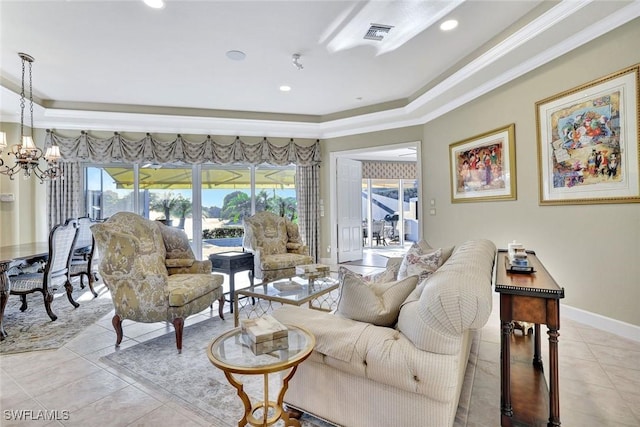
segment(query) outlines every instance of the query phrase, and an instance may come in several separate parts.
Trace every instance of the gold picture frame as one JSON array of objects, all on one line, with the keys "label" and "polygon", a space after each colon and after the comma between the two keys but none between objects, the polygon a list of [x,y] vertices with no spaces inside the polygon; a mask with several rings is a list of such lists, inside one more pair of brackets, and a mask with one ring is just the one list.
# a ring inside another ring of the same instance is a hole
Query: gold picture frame
[{"label": "gold picture frame", "polygon": [[536,103],[536,118],[538,149],[539,205],[626,203],[640,203],[640,137],[638,126],[640,121],[639,64],[632,66],[540,101]]},{"label": "gold picture frame", "polygon": [[454,143],[449,146],[451,190],[451,203],[516,200],[515,136],[515,123]]}]

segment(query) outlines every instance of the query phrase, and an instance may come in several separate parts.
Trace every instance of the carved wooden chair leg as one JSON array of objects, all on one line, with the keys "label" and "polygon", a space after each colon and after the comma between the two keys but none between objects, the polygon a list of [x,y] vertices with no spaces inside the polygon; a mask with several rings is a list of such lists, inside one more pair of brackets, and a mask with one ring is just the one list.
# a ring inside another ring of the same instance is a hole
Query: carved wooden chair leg
[{"label": "carved wooden chair leg", "polygon": [[182,338],[184,323],[184,319],[182,318],[177,318],[173,320],[173,325],[175,329],[176,338],[176,342],[177,348],[179,353],[181,353],[182,345]]},{"label": "carved wooden chair leg", "polygon": [[119,315],[116,314],[112,319],[112,324],[115,330],[116,334],[116,342],[115,346],[117,347],[121,344],[123,337],[122,320]]},{"label": "carved wooden chair leg", "polygon": [[72,295],[73,289],[73,287],[71,283],[67,281],[64,286],[65,286],[66,291],[69,302],[76,308],[79,307],[79,303],[78,303],[74,300]]},{"label": "carved wooden chair leg", "polygon": [[53,294],[46,292],[42,295],[44,295],[44,302],[45,308],[47,313],[51,319],[53,321],[57,320],[57,315],[52,311],[51,304],[53,301]]},{"label": "carved wooden chair leg", "polygon": [[[27,303],[26,294],[22,294],[21,296],[20,294],[21,304],[20,309],[21,311],[25,311],[28,308]],[[45,300],[46,302],[46,299]]]},{"label": "carved wooden chair leg", "polygon": [[223,294],[218,301],[219,305],[219,316],[223,321],[224,319],[223,311],[224,307],[225,299],[224,294]]},{"label": "carved wooden chair leg", "polygon": [[88,282],[89,288],[94,297],[98,297],[98,293],[95,290],[93,284],[94,281],[92,276],[90,273],[88,276]]}]

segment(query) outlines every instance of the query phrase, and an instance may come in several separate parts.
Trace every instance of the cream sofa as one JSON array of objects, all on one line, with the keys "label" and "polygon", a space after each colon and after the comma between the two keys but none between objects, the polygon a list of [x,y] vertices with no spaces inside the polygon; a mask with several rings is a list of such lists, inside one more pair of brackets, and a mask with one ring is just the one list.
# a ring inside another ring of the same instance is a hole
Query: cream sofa
[{"label": "cream sofa", "polygon": [[395,327],[382,327],[345,318],[335,314],[289,306],[276,310],[273,315],[281,322],[303,326],[316,336],[316,347],[310,358],[301,364],[291,381],[284,400],[288,405],[340,425],[349,427],[398,426],[444,427],[453,425],[470,350],[472,331],[481,328],[487,321],[492,309],[492,283],[496,246],[486,239],[466,242],[456,247],[451,256],[412,292],[401,305],[397,323]]}]

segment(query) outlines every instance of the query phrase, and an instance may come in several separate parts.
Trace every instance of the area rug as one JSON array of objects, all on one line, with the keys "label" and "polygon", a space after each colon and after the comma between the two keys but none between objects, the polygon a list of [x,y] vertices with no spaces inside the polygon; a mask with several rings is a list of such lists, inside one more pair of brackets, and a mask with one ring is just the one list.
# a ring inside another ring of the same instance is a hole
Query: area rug
[{"label": "area rug", "polygon": [[52,310],[58,317],[56,321],[51,321],[45,310],[43,296],[39,292],[27,295],[28,309],[22,313],[19,309],[21,302],[20,296],[14,295],[10,296],[5,310],[3,322],[4,328],[8,336],[0,342],[0,354],[7,354],[60,348],[84,329],[94,323],[103,316],[113,310],[113,306],[110,294],[103,282],[99,281],[93,284],[98,295],[97,299],[92,295],[88,287],[81,289],[77,280],[74,284],[73,298],[80,304],[78,308],[74,308],[68,300],[65,291],[56,293],[52,306]]},{"label": "area rug", "polygon": [[[221,370],[212,365],[207,356],[207,347],[214,337],[233,327],[233,319],[229,316],[223,321],[216,317],[184,328],[182,353],[178,354],[175,347],[175,335],[170,333],[132,347],[117,351],[101,358],[101,361],[146,385],[165,394],[173,401],[211,421],[211,425],[218,427],[229,427],[237,425],[237,420],[244,410],[235,389],[229,385]],[[463,427],[467,425],[467,416],[475,369],[475,363],[469,365],[455,423],[455,427]],[[241,376],[245,391],[254,399],[262,396],[263,385],[261,376]],[[306,414],[301,419],[302,427],[327,427],[333,425]],[[269,386],[270,390],[279,390],[278,376],[274,375],[274,383]],[[477,337],[471,350],[477,354],[479,337]]]}]

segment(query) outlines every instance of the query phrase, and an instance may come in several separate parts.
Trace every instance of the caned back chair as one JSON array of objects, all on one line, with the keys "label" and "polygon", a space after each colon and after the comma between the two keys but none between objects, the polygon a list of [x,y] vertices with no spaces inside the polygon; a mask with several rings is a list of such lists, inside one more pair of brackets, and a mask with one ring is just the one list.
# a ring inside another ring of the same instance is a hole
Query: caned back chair
[{"label": "caned back chair", "polygon": [[22,303],[20,310],[24,312],[27,308],[26,294],[39,292],[43,294],[45,309],[52,321],[58,319],[51,307],[55,292],[59,287],[64,286],[70,303],[75,307],[80,306],[72,297],[73,289],[70,278],[70,262],[78,229],[77,220],[71,219],[62,224],[54,226],[49,235],[49,256],[42,273],[31,273],[18,275],[11,278],[11,295],[20,295]]}]

